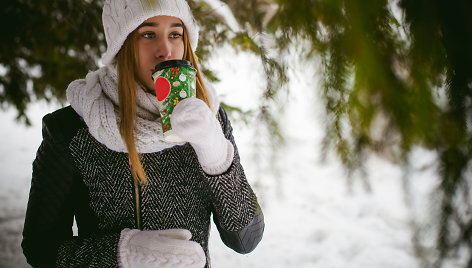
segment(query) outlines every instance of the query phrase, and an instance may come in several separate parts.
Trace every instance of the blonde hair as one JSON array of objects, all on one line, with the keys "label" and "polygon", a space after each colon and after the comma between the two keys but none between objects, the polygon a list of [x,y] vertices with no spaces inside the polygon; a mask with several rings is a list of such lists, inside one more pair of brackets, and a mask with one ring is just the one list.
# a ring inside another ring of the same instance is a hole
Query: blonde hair
[{"label": "blonde hair", "polygon": [[[137,45],[138,37],[138,33],[136,29],[128,36],[116,57],[117,62],[120,117],[121,118],[120,127],[120,133],[126,145],[128,152],[129,163],[132,175],[135,181],[144,184],[148,181],[147,177],[141,162],[141,157],[136,150],[135,135],[136,107],[137,97],[137,88],[136,83],[141,84],[138,78],[137,72],[139,65],[139,57]],[[203,101],[211,108],[211,106],[206,88],[203,79],[203,77],[198,66],[197,57],[193,51],[184,26],[183,43],[184,41],[184,54],[183,59],[190,61],[197,70],[196,85],[197,92],[196,97]]]}]

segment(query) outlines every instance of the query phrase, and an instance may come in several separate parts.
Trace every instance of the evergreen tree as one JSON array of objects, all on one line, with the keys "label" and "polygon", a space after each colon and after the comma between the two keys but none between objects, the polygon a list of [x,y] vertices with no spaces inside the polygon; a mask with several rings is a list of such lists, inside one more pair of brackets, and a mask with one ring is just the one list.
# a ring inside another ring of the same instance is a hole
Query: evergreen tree
[{"label": "evergreen tree", "polygon": [[[309,44],[306,56],[310,59],[321,57],[323,64],[323,93],[328,122],[325,141],[326,148],[334,148],[348,170],[359,170],[368,154],[374,153],[394,161],[408,169],[410,152],[416,147],[426,148],[436,153],[438,157],[437,172],[441,179],[438,200],[440,204],[437,244],[440,256],[433,264],[424,256],[424,265],[440,267],[447,258],[454,258],[459,251],[465,252],[468,259],[467,267],[472,267],[472,197],[469,191],[471,187],[472,131],[472,58],[472,2],[467,0],[442,1],[438,0],[401,0],[397,1],[377,0],[275,0],[279,7],[268,29],[277,39],[280,49],[285,50],[294,41],[307,40]],[[418,250],[419,256],[424,251]]]},{"label": "evergreen tree", "polygon": [[17,109],[19,118],[29,123],[25,113],[28,104],[38,99],[55,100],[64,101],[66,86],[73,80],[86,75],[88,70],[97,68],[97,60],[104,50],[104,35],[101,28],[101,9],[102,1],[70,0],[17,0],[3,2],[0,11],[0,35],[2,39],[0,47],[0,102],[3,108],[12,105]]}]

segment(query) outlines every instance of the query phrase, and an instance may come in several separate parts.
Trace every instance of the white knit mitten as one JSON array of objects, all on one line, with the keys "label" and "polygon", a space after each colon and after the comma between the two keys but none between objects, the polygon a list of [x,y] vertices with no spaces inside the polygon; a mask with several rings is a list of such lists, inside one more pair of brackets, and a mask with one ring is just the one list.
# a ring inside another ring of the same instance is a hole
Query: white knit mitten
[{"label": "white knit mitten", "polygon": [[148,231],[144,231],[133,229],[122,229],[118,250],[118,262],[120,267],[129,268],[198,268],[203,268],[206,262],[205,254],[199,243],[188,240],[192,237],[190,231],[182,229],[156,230]]},{"label": "white knit mitten", "polygon": [[173,129],[179,137],[191,144],[197,155],[200,164],[205,172],[210,175],[218,175],[224,173],[231,165],[234,155],[234,148],[231,142],[225,138],[221,127],[218,121],[209,108],[202,100],[195,98],[187,98],[178,103],[174,109],[171,118],[171,124]]}]

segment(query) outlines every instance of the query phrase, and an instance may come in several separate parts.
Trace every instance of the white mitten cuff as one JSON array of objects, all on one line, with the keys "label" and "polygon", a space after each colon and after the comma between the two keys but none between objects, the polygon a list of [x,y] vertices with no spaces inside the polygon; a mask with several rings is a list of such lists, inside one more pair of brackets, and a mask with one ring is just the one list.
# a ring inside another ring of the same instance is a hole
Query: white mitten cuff
[{"label": "white mitten cuff", "polygon": [[127,260],[129,254],[128,250],[129,248],[128,247],[129,241],[134,234],[140,231],[141,230],[134,229],[130,229],[126,228],[121,231],[120,240],[119,239],[118,250],[118,263],[119,267],[123,267],[127,268],[130,267],[130,266]]},{"label": "white mitten cuff", "polygon": [[210,175],[218,175],[223,173],[228,170],[232,163],[234,155],[234,148],[231,142],[225,138],[220,124],[207,105],[199,99],[195,98],[190,98],[181,101],[175,108],[171,118],[171,123],[172,127],[178,136],[191,144],[197,155],[200,164],[205,172]]},{"label": "white mitten cuff", "polygon": [[118,261],[119,267],[130,268],[153,268],[157,267],[162,268],[203,268],[206,262],[205,254],[200,244],[188,240],[192,237],[190,231],[182,229],[157,230],[145,231],[125,229],[122,230],[118,247]]},{"label": "white mitten cuff", "polygon": [[208,148],[199,148],[198,146],[194,146],[195,151],[199,160],[201,166],[205,173],[209,175],[219,175],[227,171],[231,165],[233,161],[234,155],[234,148],[232,143],[228,140],[224,139],[221,144],[216,146],[216,149]]}]

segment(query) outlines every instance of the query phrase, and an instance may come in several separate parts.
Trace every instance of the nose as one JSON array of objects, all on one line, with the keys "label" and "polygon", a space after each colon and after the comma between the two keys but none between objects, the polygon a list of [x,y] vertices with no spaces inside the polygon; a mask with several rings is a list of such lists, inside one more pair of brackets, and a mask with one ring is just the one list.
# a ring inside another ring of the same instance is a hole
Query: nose
[{"label": "nose", "polygon": [[169,40],[162,38],[159,42],[157,46],[157,51],[156,49],[155,57],[159,59],[160,60],[167,60],[171,57],[172,49]]}]

